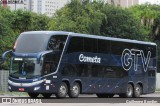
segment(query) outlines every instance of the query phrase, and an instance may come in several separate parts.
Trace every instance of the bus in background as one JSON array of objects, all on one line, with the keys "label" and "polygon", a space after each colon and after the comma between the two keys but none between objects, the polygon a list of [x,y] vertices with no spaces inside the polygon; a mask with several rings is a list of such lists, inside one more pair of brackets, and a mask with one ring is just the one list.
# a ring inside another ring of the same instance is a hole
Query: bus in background
[{"label": "bus in background", "polygon": [[10,72],[8,80],[8,87],[9,91],[27,92],[30,97],[35,98],[40,94],[41,94],[46,98],[50,97],[53,93],[58,98],[65,98],[68,94],[70,98],[75,98],[79,96],[79,94],[96,94],[98,98],[102,98],[113,97],[116,93],[120,97],[139,97],[143,94],[154,93],[156,84],[157,58],[157,52],[155,43],[133,40],[116,38],[99,36],[94,35],[80,34],[71,32],[57,31],[31,31],[27,32],[22,32],[16,41],[13,50],[6,51],[2,56],[3,62],[5,61],[5,57],[7,54],[11,54],[10,67]]}]

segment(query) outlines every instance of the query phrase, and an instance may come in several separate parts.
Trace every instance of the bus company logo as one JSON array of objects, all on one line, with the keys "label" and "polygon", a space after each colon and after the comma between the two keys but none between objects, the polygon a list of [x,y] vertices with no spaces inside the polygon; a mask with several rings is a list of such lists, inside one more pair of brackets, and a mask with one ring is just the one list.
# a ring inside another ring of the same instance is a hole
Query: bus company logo
[{"label": "bus company logo", "polygon": [[80,54],[79,57],[79,61],[82,62],[96,63],[101,63],[101,58],[96,56],[94,57],[85,56],[84,54]]},{"label": "bus company logo", "polygon": [[2,98],[2,103],[12,103],[11,98]]},{"label": "bus company logo", "polygon": [[127,71],[131,69],[129,68],[133,67],[131,66],[134,65],[134,70],[137,71],[138,64],[139,62],[139,58],[138,60],[139,56],[141,59],[144,71],[145,72],[146,72],[148,67],[151,56],[151,52],[149,51],[148,51],[146,59],[143,51],[143,50],[134,49],[128,50],[130,49],[124,49],[124,52],[123,50],[121,60],[123,68]]}]

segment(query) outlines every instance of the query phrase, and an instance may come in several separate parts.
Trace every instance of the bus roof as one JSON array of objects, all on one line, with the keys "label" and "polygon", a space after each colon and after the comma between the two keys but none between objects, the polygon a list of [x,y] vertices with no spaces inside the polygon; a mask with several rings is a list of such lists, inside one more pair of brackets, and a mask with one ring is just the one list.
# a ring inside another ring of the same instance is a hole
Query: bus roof
[{"label": "bus roof", "polygon": [[124,42],[133,43],[142,44],[151,45],[155,45],[156,47],[156,43],[150,42],[141,41],[128,39],[118,38],[110,37],[95,35],[83,34],[71,32],[63,31],[30,31],[26,32],[22,32],[25,34],[45,34],[49,36],[56,35],[65,35],[76,36],[83,37],[81,36],[89,38],[102,39],[116,41]]}]

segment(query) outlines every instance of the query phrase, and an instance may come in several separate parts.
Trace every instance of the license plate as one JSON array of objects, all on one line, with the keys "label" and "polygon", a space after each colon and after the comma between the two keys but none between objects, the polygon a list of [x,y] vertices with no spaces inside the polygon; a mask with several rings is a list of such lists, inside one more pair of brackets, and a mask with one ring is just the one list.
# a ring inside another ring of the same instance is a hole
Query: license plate
[{"label": "license plate", "polygon": [[24,91],[24,88],[19,88],[19,91]]}]

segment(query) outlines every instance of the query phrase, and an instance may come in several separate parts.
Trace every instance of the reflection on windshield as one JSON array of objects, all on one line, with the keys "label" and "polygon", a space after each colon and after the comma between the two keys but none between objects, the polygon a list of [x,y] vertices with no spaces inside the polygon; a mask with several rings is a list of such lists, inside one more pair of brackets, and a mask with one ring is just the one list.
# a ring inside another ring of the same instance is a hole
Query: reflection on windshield
[{"label": "reflection on windshield", "polygon": [[12,62],[11,61],[11,66],[10,75],[17,78],[22,77],[23,79],[23,77],[27,78],[31,78],[42,75],[40,73],[41,67],[40,65],[36,63],[36,59],[20,59],[14,58]]}]

